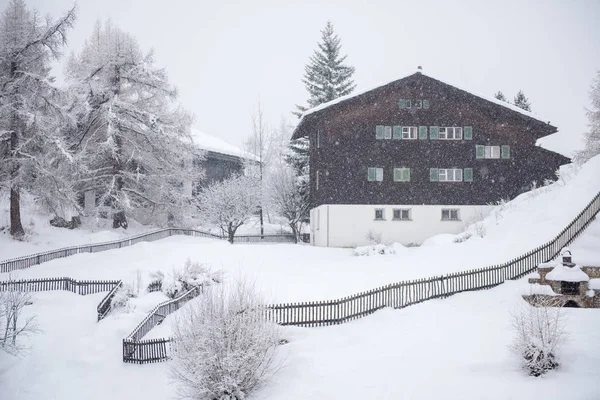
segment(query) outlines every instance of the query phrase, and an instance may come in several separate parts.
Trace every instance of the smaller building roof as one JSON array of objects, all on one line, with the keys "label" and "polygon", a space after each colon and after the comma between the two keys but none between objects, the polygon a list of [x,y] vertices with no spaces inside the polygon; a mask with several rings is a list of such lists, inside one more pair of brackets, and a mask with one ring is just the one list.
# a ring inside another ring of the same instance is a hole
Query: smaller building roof
[{"label": "smaller building roof", "polygon": [[191,131],[192,142],[199,148],[206,151],[210,151],[253,161],[259,161],[257,157],[221,139],[192,128]]},{"label": "smaller building roof", "polygon": [[571,267],[567,267],[559,264],[551,271],[545,276],[546,280],[556,281],[577,282],[586,282],[590,280],[590,277],[584,272],[581,269],[578,265]]}]

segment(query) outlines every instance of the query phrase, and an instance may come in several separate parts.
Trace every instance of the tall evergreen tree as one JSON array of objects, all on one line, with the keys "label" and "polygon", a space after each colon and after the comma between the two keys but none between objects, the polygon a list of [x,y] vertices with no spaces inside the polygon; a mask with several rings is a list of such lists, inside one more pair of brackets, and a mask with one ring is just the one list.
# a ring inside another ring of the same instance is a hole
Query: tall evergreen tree
[{"label": "tall evergreen tree", "polygon": [[514,99],[514,105],[527,111],[531,111],[531,104],[528,99],[524,94],[522,90],[520,90],[517,94]]},{"label": "tall evergreen tree", "polygon": [[592,106],[587,112],[589,130],[585,135],[585,145],[584,149],[575,155],[575,161],[578,163],[582,163],[595,156],[600,154],[600,69],[590,92],[590,98]]},{"label": "tall evergreen tree", "polygon": [[506,102],[507,102],[507,100],[504,94],[500,91],[498,91],[498,92],[494,94],[494,97],[499,100]]},{"label": "tall evergreen tree", "polygon": [[69,183],[57,173],[62,164],[72,160],[64,142],[63,129],[68,123],[68,114],[64,108],[64,95],[53,86],[53,77],[49,75],[52,60],[59,58],[61,49],[66,42],[66,32],[73,26],[75,19],[75,6],[55,22],[48,17],[42,22],[36,11],[30,11],[22,0],[11,0],[0,19],[0,185],[10,191],[10,232],[13,237],[20,238],[25,234],[21,221],[20,196],[23,189],[55,200],[68,202],[74,197],[69,189]]},{"label": "tall evergreen tree", "polygon": [[76,186],[80,192],[94,190],[98,197],[99,206],[113,215],[113,227],[127,227],[126,212],[130,210],[146,211],[162,215],[176,216],[189,205],[190,200],[180,186],[185,181],[197,182],[199,171],[194,169],[191,162],[195,157],[189,130],[192,117],[176,106],[177,91],[169,82],[165,71],[155,66],[152,52],[144,54],[133,37],[109,22],[104,25],[97,23],[90,38],[79,55],[71,57],[67,66],[66,76],[72,92],[79,100],[77,141],[76,146],[81,164]]},{"label": "tall evergreen tree", "polygon": [[355,68],[344,64],[347,56],[340,56],[341,42],[339,38],[335,33],[332,23],[328,21],[324,30],[321,31],[322,37],[317,49],[311,57],[309,62],[305,67],[305,72],[302,80],[309,94],[308,107],[296,105],[297,111],[293,112],[298,117],[309,108],[315,107],[321,104],[349,94],[354,90],[355,86],[352,76],[355,72]]}]

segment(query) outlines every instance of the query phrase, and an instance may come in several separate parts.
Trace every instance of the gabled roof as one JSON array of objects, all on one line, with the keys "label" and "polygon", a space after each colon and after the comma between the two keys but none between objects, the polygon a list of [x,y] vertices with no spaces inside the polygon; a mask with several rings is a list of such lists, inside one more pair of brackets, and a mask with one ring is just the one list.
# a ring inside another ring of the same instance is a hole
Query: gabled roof
[{"label": "gabled roof", "polygon": [[302,123],[304,119],[310,115],[318,112],[340,103],[357,97],[390,84],[403,80],[416,75],[421,75],[470,94],[497,105],[517,113],[545,124],[549,124],[549,119],[545,119],[534,113],[522,109],[512,104],[497,99],[493,97],[488,97],[446,82],[444,81],[418,71],[412,74],[372,87],[343,96],[310,109],[303,113],[292,135],[294,137],[297,129]]},{"label": "gabled roof", "polygon": [[207,134],[192,127],[190,134],[194,145],[203,150],[226,155],[254,161],[258,161],[257,157],[223,140],[211,135]]}]

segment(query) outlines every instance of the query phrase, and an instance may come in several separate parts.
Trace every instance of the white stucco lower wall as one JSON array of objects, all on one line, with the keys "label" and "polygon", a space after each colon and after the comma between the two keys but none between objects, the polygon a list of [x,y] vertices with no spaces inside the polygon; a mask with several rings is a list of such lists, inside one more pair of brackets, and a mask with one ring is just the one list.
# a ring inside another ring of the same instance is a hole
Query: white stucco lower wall
[{"label": "white stucco lower wall", "polygon": [[[369,244],[368,231],[381,235],[383,242],[396,242],[406,245],[413,243],[418,245],[431,236],[442,233],[459,234],[467,225],[475,220],[487,216],[493,207],[488,205],[454,205],[450,206],[442,205],[322,205],[311,210],[310,215],[311,225],[311,244],[323,247],[353,247]],[[442,220],[442,209],[459,209],[459,221],[448,221]],[[393,220],[393,209],[410,209],[410,220]],[[375,209],[384,209],[384,220],[375,220]]]}]

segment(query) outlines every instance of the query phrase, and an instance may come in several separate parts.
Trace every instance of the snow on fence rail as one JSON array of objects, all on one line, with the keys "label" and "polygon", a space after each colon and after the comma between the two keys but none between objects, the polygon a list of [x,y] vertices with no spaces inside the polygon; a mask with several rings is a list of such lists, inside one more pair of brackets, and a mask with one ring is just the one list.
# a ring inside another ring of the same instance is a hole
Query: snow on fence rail
[{"label": "snow on fence rail", "polygon": [[76,294],[83,295],[93,294],[111,290],[116,285],[122,281],[98,280],[89,280],[79,281],[66,277],[59,278],[46,278],[34,279],[18,280],[0,281],[0,291],[7,291],[12,290],[38,292],[39,291],[48,291],[63,290],[72,292]]},{"label": "snow on fence rail", "polygon": [[505,263],[482,268],[449,274],[430,278],[399,282],[340,299],[328,301],[280,304],[269,306],[269,318],[281,325],[318,326],[341,324],[372,313],[384,307],[402,308],[431,299],[446,297],[463,292],[492,288],[508,280],[517,279],[533,271],[540,263],[550,261],[558,255],[563,247],[572,242],[593,220],[600,210],[600,194],[599,192],[577,217],[552,240],[521,256]]},{"label": "snow on fence rail", "polygon": [[[58,249],[21,257],[11,259],[0,262],[0,273],[4,273],[27,268],[59,258],[63,258],[82,253],[95,253],[130,246],[142,242],[150,242],[177,235],[185,235],[189,236],[210,238],[226,240],[226,237],[208,232],[193,229],[175,228],[167,228],[152,232],[138,235],[125,239],[94,244],[81,245]],[[289,234],[273,234],[269,235],[243,235],[234,237],[234,242],[250,242],[254,243],[261,242],[294,242],[294,236]]]},{"label": "snow on fence rail", "polygon": [[181,296],[171,300],[166,301],[157,305],[123,341],[123,362],[142,364],[163,361],[169,358],[171,338],[164,338],[145,340],[142,339],[152,328],[160,324],[166,316],[178,310],[181,306],[204,292],[204,287],[203,285],[192,288]]}]

